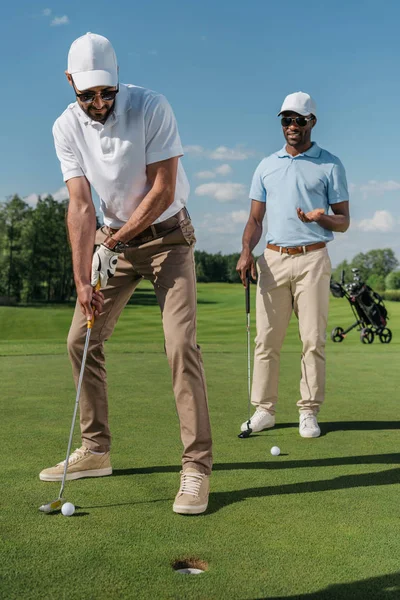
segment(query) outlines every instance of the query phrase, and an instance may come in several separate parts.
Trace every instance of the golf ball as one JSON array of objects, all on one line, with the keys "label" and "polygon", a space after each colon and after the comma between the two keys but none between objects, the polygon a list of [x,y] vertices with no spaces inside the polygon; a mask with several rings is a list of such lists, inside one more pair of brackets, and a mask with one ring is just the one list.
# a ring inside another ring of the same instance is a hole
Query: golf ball
[{"label": "golf ball", "polygon": [[276,446],[273,446],[270,451],[271,453],[271,455],[275,456],[279,456],[280,454],[280,448]]},{"label": "golf ball", "polygon": [[73,515],[75,511],[75,507],[72,503],[68,502],[67,502],[62,505],[61,511],[64,516],[71,516]]}]

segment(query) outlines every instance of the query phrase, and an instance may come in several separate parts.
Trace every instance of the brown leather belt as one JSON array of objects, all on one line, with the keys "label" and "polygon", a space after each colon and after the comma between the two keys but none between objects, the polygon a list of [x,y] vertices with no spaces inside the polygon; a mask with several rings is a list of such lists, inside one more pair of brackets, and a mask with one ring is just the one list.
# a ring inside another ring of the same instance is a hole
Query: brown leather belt
[{"label": "brown leather belt", "polygon": [[304,254],[308,252],[320,249],[326,247],[326,242],[319,242],[313,244],[301,246],[291,247],[283,247],[268,243],[267,246],[268,249],[281,253],[292,255],[299,254]]},{"label": "brown leather belt", "polygon": [[[129,246],[153,240],[179,227],[180,222],[190,217],[186,208],[182,208],[180,211],[171,217],[159,223],[154,224],[148,227],[126,243]],[[109,236],[115,234],[119,229],[112,228],[105,225],[103,229]]]}]

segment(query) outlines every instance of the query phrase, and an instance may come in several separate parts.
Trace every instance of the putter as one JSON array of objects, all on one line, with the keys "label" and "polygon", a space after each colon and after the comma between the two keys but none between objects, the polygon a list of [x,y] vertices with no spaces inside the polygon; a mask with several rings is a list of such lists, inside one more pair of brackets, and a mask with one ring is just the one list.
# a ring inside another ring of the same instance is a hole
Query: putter
[{"label": "putter", "polygon": [[246,315],[247,321],[246,325],[247,333],[247,354],[248,388],[248,414],[247,429],[239,434],[238,437],[242,439],[249,437],[252,432],[250,425],[251,421],[250,410],[251,412],[251,369],[250,346],[250,272],[246,270],[246,282],[245,295]]},{"label": "putter", "polygon": [[[74,430],[82,383],[85,367],[88,348],[91,333],[94,322],[94,312],[92,318],[92,319],[87,320],[87,324],[85,344],[77,389],[76,398],[73,415],[70,432],[66,457],[60,491],[57,499],[49,503],[40,506],[39,511],[46,513],[50,513],[61,509],[61,507],[64,502],[63,495],[66,479],[66,477]],[[100,280],[96,283],[95,291],[100,290]]]}]

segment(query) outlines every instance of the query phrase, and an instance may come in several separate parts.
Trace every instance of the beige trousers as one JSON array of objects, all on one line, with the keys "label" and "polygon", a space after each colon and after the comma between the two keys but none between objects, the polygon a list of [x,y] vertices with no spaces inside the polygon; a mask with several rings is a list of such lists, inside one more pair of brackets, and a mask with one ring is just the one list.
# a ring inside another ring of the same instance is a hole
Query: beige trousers
[{"label": "beige trousers", "polygon": [[[182,460],[184,468],[193,467],[205,474],[210,474],[212,465],[212,446],[205,378],[200,348],[196,341],[196,310],[197,306],[194,255],[195,235],[190,219],[185,219],[177,229],[147,243],[127,249],[119,258],[116,273],[109,281],[107,287],[103,289],[105,300],[103,312],[95,321],[91,335],[80,401],[80,424],[83,443],[88,448],[97,451],[109,451],[111,440],[108,417],[107,383],[104,350],[104,341],[110,337],[123,309],[142,278],[151,281],[161,310],[165,341],[165,349],[172,373],[173,387],[179,420],[183,450]],[[77,304],[68,338],[68,349],[76,385],[79,376],[86,332],[86,320]],[[106,235],[101,228],[96,235],[96,245],[102,242]],[[157,406],[157,398],[155,398],[155,411]],[[158,378],[154,372],[154,382]]]},{"label": "beige trousers", "polygon": [[256,310],[257,330],[252,389],[252,404],[274,414],[278,396],[278,385],[281,349],[293,309],[298,320],[300,337],[302,342],[300,394],[301,398],[297,403],[300,412],[312,412],[316,415],[324,400],[325,384],[325,346],[329,299],[331,265],[327,249],[323,248],[305,254],[289,255],[266,249],[258,261],[257,267],[259,276],[257,287]]}]

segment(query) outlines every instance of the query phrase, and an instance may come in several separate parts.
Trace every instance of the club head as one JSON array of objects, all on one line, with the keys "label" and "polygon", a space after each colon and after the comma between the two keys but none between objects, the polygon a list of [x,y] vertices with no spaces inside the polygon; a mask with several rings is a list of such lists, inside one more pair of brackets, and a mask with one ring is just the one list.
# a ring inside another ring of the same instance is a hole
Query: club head
[{"label": "club head", "polygon": [[51,502],[52,503],[45,504],[39,507],[39,511],[49,514],[50,513],[60,510],[63,503],[63,499],[59,498],[58,499]]},{"label": "club head", "polygon": [[248,427],[245,431],[241,432],[238,436],[240,439],[244,439],[249,437],[251,435],[252,431],[252,429]]}]

